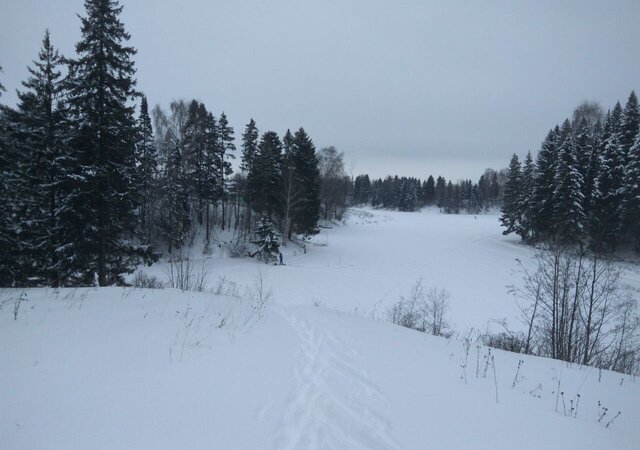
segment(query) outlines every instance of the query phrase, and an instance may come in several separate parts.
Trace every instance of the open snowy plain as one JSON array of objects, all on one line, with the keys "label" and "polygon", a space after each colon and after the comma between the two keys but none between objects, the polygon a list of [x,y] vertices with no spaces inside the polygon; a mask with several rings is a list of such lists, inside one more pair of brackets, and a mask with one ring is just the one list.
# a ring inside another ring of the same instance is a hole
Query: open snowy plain
[{"label": "open snowy plain", "polygon": [[[637,449],[640,441],[640,381],[625,375],[490,349],[460,340],[434,337],[387,323],[385,312],[421,278],[425,287],[437,287],[450,291],[449,322],[461,336],[471,327],[483,330],[502,318],[518,329],[516,302],[506,287],[520,280],[515,259],[531,265],[532,251],[512,237],[503,237],[495,215],[447,216],[428,211],[416,214],[352,209],[345,225],[323,230],[308,246],[306,254],[290,245],[285,251],[285,266],[269,266],[250,259],[233,259],[214,253],[206,262],[210,283],[237,296],[177,291],[111,288],[10,290],[0,293],[0,449],[451,449]],[[166,265],[159,264],[145,271],[164,278]],[[624,280],[637,288],[639,276],[630,270]],[[262,301],[256,283],[260,273],[263,281]]]}]

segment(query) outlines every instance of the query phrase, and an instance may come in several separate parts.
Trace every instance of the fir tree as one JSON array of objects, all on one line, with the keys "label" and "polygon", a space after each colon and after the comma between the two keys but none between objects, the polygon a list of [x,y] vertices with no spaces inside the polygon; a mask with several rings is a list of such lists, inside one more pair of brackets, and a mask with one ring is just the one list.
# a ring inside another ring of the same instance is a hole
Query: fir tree
[{"label": "fir tree", "polygon": [[140,198],[140,226],[147,242],[150,242],[152,229],[155,219],[155,206],[157,193],[158,171],[157,151],[151,121],[148,110],[148,105],[146,96],[142,96],[138,121],[138,141],[136,147],[137,187]]},{"label": "fir tree", "polygon": [[624,157],[620,144],[620,135],[622,115],[622,108],[618,102],[613,110],[607,116],[603,132],[601,153],[603,153],[600,172],[597,182],[598,196],[594,202],[593,215],[593,245],[596,250],[608,252],[615,251],[618,242],[621,225],[621,214],[622,192],[624,177]]},{"label": "fir tree", "polygon": [[505,186],[504,198],[502,208],[502,214],[499,220],[505,229],[502,234],[516,233],[521,236],[521,224],[522,210],[521,206],[522,192],[522,183],[521,166],[517,155],[513,153],[507,174],[507,180]]},{"label": "fir tree", "polygon": [[634,91],[632,91],[628,98],[626,105],[622,114],[619,142],[625,163],[628,162],[629,151],[634,144],[637,135],[640,129],[640,109],[637,97]]},{"label": "fir tree", "polygon": [[437,207],[441,209],[445,207],[446,198],[446,188],[447,186],[445,178],[441,176],[438,176],[435,186],[435,199]]},{"label": "fir tree", "polygon": [[320,214],[319,179],[319,174],[318,159],[315,150],[315,146],[303,128],[301,128],[294,134],[290,155],[291,165],[293,169],[293,173],[299,192],[299,200],[292,210],[292,231],[299,234],[307,235],[316,234],[318,230],[317,226]]},{"label": "fir tree", "polygon": [[520,227],[519,234],[523,239],[527,239],[531,236],[533,229],[534,204],[535,184],[535,178],[536,168],[534,164],[531,152],[528,152],[522,167],[521,183],[520,202],[519,206],[521,213]]},{"label": "fir tree", "polygon": [[634,144],[630,149],[628,157],[629,162],[625,178],[624,204],[623,209],[624,213],[623,217],[626,233],[635,249],[640,251],[640,133],[638,133]]},{"label": "fir tree", "polygon": [[248,173],[251,169],[254,156],[257,152],[258,148],[259,131],[253,118],[252,118],[246,126],[245,130],[242,136],[242,162],[240,166],[241,170]]},{"label": "fir tree", "polygon": [[17,154],[9,126],[8,109],[0,104],[0,205],[4,205],[0,209],[0,248],[3,248],[0,252],[0,287],[8,287],[13,285],[19,274],[18,260],[17,256],[19,252],[16,233],[17,187],[16,166]]},{"label": "fir tree", "polygon": [[68,136],[69,130],[62,75],[60,69],[64,61],[51,43],[49,32],[46,31],[38,57],[33,66],[28,68],[30,76],[23,84],[26,90],[18,93],[18,109],[10,114],[16,147],[20,156],[16,161],[20,182],[16,186],[21,205],[15,218],[20,224],[17,238],[21,248],[19,255],[24,261],[23,276],[56,287],[67,282],[75,268],[73,262],[74,236],[70,233],[78,219],[70,205],[75,194],[73,189],[72,174],[76,162],[69,150]]},{"label": "fir tree", "polygon": [[433,204],[435,197],[435,182],[433,176],[429,174],[429,176],[425,183],[423,190],[423,197],[426,204],[429,205]]},{"label": "fir tree", "polygon": [[580,170],[570,122],[567,118],[561,128],[559,152],[556,173],[555,189],[553,195],[553,228],[555,236],[559,243],[565,245],[574,245],[582,241],[584,220],[583,199],[583,180]]},{"label": "fir tree", "polygon": [[258,249],[257,253],[258,257],[266,263],[277,261],[280,253],[279,246],[279,236],[275,230],[272,221],[264,215],[257,224],[256,235],[256,239],[252,242],[257,245]]},{"label": "fir tree", "polygon": [[534,206],[534,213],[532,220],[536,235],[543,239],[550,238],[552,231],[554,208],[554,193],[556,189],[556,179],[557,149],[560,131],[558,126],[554,129],[550,130],[543,144],[537,158],[536,167]]},{"label": "fir tree", "polygon": [[235,159],[234,129],[228,124],[228,119],[223,111],[218,121],[217,133],[218,139],[218,154],[217,163],[218,181],[222,187],[222,229],[225,230],[226,210],[225,204],[227,191],[227,179],[233,172],[232,166],[229,160]]},{"label": "fir tree", "polygon": [[282,144],[276,132],[272,131],[268,131],[262,136],[257,153],[254,154],[252,165],[247,180],[250,204],[253,209],[260,214],[265,214],[267,218],[272,219],[274,213],[281,211],[282,173]]},{"label": "fir tree", "polygon": [[68,83],[69,101],[74,130],[72,145],[80,163],[80,170],[75,174],[81,194],[74,207],[83,214],[82,227],[76,231],[79,242],[76,254],[83,269],[85,282],[90,282],[96,273],[99,286],[121,282],[123,273],[131,272],[141,256],[149,262],[155,257],[148,246],[136,244],[134,237],[137,221],[136,213],[138,196],[135,190],[135,148],[137,132],[132,101],[136,98],[133,57],[136,52],[134,48],[124,45],[130,38],[119,18],[122,8],[116,0],[85,0],[86,17],[81,17],[81,39],[76,46],[77,59],[70,61]]}]

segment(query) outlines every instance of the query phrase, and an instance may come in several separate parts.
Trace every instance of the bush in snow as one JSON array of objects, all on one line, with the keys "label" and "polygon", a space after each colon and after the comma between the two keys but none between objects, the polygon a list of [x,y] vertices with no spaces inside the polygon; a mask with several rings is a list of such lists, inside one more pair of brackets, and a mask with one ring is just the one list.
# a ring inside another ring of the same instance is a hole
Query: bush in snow
[{"label": "bush in snow", "polygon": [[394,324],[424,332],[437,336],[450,337],[449,325],[445,318],[448,307],[449,292],[443,289],[435,288],[431,288],[426,292],[420,278],[412,288],[408,297],[401,296],[400,300],[388,310],[388,317]]},{"label": "bush in snow", "polygon": [[165,287],[165,283],[156,277],[148,274],[142,271],[137,271],[134,276],[132,282],[132,286],[136,288],[149,289],[162,289]]}]

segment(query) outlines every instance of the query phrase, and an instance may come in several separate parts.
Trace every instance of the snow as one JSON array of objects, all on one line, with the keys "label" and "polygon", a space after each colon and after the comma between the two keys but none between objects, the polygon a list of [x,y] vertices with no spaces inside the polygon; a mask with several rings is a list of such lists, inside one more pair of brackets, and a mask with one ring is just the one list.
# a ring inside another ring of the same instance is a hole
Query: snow
[{"label": "snow", "polygon": [[[503,317],[513,319],[516,311],[505,286],[513,282],[514,258],[531,259],[531,250],[500,234],[496,216],[443,216],[437,214],[354,211],[348,225],[323,231],[303,255],[290,247],[285,254],[286,267],[214,256],[214,271],[243,287],[252,284],[260,268],[273,295],[264,306],[257,299],[178,291],[111,288],[63,289],[28,289],[14,321],[14,302],[23,290],[6,290],[0,297],[0,413],[0,449],[422,449],[426,448],[453,449],[636,449],[640,440],[640,387],[635,379],[616,373],[494,350],[495,368],[486,365],[488,349],[471,344],[467,355],[463,341],[430,336],[384,322],[384,309],[408,291],[417,278],[451,292],[451,319],[457,330],[485,326],[488,320]],[[570,400],[575,400],[580,393],[577,417],[570,417]],[[599,423],[598,401],[610,410]],[[622,414],[606,429],[606,425],[619,410]],[[513,386],[519,359],[524,361]],[[162,275],[161,264],[149,270]],[[565,404],[556,392],[559,381]]]}]

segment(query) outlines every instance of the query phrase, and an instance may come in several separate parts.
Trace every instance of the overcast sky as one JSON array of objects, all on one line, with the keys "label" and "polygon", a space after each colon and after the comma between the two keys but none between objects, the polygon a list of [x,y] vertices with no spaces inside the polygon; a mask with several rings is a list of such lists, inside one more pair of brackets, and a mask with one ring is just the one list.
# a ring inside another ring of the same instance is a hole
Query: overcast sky
[{"label": "overcast sky", "polygon": [[[397,173],[425,178],[430,172],[452,178],[478,178],[486,167],[503,168],[513,152],[523,155],[528,150],[537,151],[547,130],[568,115],[584,99],[600,101],[607,109],[618,100],[624,101],[632,89],[640,90],[640,1],[504,1],[246,0],[222,1],[200,0],[121,0],[125,7],[122,18],[137,50],[138,87],[146,93],[151,104],[167,105],[174,98],[198,98],[216,115],[225,110],[238,135],[252,116],[262,131],[296,129],[303,125],[318,147],[333,145],[345,152],[348,168],[354,175],[367,172],[377,177]],[[19,82],[27,77],[26,65],[36,57],[45,28],[50,28],[54,45],[69,57],[80,35],[78,13],[83,13],[83,0],[0,0],[0,79],[7,89],[0,100],[12,105]]]}]

